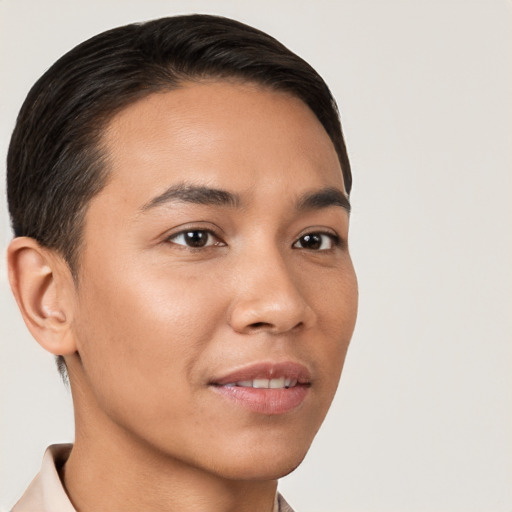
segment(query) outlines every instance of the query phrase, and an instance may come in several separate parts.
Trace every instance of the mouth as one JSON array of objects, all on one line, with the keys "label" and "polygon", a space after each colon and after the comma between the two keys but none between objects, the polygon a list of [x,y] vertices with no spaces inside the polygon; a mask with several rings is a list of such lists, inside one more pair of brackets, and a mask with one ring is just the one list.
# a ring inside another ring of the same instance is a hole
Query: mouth
[{"label": "mouth", "polygon": [[234,405],[259,414],[270,415],[276,415],[288,413],[300,407],[308,395],[311,384],[311,374],[305,366],[292,362],[283,363],[264,363],[254,364],[244,367],[219,378],[212,380],[209,384],[210,388]]},{"label": "mouth", "polygon": [[288,389],[294,387],[298,384],[298,380],[287,377],[281,377],[279,378],[273,378],[269,379],[263,378],[258,378],[251,380],[247,380],[224,384],[224,386],[229,387],[241,387],[259,389]]}]

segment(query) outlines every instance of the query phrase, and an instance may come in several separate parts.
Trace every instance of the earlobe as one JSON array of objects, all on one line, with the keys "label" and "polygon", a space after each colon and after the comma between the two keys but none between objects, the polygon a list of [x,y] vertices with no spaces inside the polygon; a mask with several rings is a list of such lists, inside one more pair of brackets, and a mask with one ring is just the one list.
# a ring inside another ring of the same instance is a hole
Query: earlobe
[{"label": "earlobe", "polygon": [[10,243],[8,250],[8,270],[10,285],[24,320],[31,333],[43,348],[55,355],[68,355],[76,352],[76,345],[71,326],[71,322],[73,314],[73,302],[74,284],[68,267],[62,257],[51,250],[40,246],[34,239],[26,237],[17,237]]}]

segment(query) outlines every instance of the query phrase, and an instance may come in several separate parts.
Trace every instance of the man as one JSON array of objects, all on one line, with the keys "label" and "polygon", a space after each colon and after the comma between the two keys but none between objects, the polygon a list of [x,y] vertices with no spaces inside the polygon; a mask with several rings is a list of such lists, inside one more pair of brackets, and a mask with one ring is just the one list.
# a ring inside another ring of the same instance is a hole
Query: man
[{"label": "man", "polygon": [[7,251],[11,286],[29,331],[46,350],[57,356],[60,372],[68,374],[74,401],[76,432],[74,446],[50,446],[39,474],[13,511],[205,510],[214,512],[291,510],[277,492],[277,479],[295,469],[305,456],[334,396],[356,318],[357,284],[348,249],[351,174],[334,98],[316,71],[268,35],[233,20],[194,14],[113,29],[84,42],[56,62],[31,90],[20,113],[8,154],[8,199],[15,237]]}]

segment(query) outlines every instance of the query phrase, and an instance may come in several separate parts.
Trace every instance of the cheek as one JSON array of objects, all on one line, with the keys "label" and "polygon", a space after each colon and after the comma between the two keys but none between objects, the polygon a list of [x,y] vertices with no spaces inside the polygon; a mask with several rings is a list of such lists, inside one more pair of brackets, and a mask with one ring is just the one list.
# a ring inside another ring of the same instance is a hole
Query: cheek
[{"label": "cheek", "polygon": [[335,390],[337,386],[347,351],[354,329],[357,315],[358,303],[358,289],[356,276],[351,263],[334,279],[332,278],[323,284],[321,296],[317,301],[322,305],[318,309],[318,325],[323,334],[322,338],[325,344],[322,354],[322,360],[325,368],[330,370],[325,372],[328,387]]},{"label": "cheek", "polygon": [[153,410],[162,409],[172,395],[174,401],[187,398],[176,392],[190,382],[194,363],[200,355],[218,322],[218,311],[207,297],[216,297],[205,290],[207,283],[200,284],[195,280],[155,276],[148,272],[128,272],[125,267],[121,273],[104,272],[88,282],[81,294],[79,307],[80,315],[76,324],[77,340],[84,370],[97,399],[110,409],[120,403],[135,406],[147,405]]}]

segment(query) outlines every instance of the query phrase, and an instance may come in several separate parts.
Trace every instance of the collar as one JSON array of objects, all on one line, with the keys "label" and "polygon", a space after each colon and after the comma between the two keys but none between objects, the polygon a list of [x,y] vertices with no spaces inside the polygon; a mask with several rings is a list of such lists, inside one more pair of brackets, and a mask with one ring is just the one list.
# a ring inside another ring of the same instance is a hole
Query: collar
[{"label": "collar", "polygon": [[11,512],[76,512],[69,499],[62,485],[57,469],[67,460],[73,444],[50,445],[45,452],[42,464],[40,471],[34,479],[22,497],[16,504]]}]

